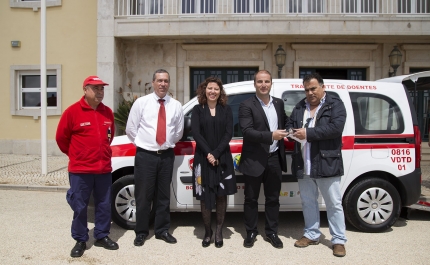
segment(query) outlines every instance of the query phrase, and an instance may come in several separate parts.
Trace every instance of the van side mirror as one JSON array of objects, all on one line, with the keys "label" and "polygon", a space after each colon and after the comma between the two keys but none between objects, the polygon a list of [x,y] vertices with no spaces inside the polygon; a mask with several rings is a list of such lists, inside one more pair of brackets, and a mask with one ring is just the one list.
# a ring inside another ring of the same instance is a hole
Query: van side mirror
[{"label": "van side mirror", "polygon": [[191,136],[191,117],[187,116],[185,116],[184,119],[184,129],[183,138],[182,136],[181,141],[185,141],[189,140],[189,136]]}]

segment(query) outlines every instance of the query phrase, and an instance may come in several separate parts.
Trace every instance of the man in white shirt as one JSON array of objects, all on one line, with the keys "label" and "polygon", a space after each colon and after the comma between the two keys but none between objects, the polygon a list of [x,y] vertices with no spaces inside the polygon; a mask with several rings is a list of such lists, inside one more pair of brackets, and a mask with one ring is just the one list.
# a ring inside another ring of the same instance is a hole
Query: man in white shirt
[{"label": "man in white shirt", "polygon": [[144,243],[149,233],[149,219],[152,201],[156,213],[154,225],[154,233],[156,238],[160,239],[172,244],[177,242],[175,238],[169,233],[170,223],[170,184],[172,179],[172,175],[175,156],[173,149],[178,141],[182,138],[184,125],[184,116],[181,103],[168,95],[168,91],[170,86],[170,77],[168,72],[163,69],[158,69],[153,75],[152,85],[154,92],[148,95],[139,98],[134,102],[129,115],[126,128],[126,133],[130,140],[136,145],[137,149],[135,159],[135,170],[136,224],[135,231],[136,237],[134,241],[134,246],[142,246]]}]

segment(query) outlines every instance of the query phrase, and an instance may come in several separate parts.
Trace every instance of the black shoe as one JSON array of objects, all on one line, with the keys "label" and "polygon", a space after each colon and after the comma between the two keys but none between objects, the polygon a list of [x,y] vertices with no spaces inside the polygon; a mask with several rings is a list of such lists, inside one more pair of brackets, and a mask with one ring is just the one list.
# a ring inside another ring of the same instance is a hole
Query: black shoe
[{"label": "black shoe", "polygon": [[81,257],[86,249],[86,242],[81,242],[77,241],[75,245],[71,251],[70,257]]},{"label": "black shoe", "polygon": [[164,240],[164,241],[168,243],[173,244],[177,243],[176,237],[175,239],[170,233],[166,232],[163,233],[159,235],[155,235],[155,238],[158,239]]},{"label": "black shoe", "polygon": [[247,233],[247,237],[244,241],[243,245],[244,247],[249,248],[253,247],[254,243],[257,239],[256,236],[259,234],[256,232],[249,232]]},{"label": "black shoe", "polygon": [[202,242],[202,247],[208,247],[210,245],[212,236],[213,235],[213,231],[211,230],[210,236],[207,236],[206,233]]},{"label": "black shoe", "polygon": [[114,242],[107,236],[105,238],[99,239],[95,241],[94,246],[101,247],[102,247],[109,250],[117,250],[119,248],[118,244]]},{"label": "black shoe", "polygon": [[145,241],[147,236],[145,235],[138,235],[135,237],[134,244],[136,246],[141,246],[143,245]]},{"label": "black shoe", "polygon": [[220,239],[219,237],[217,241],[218,230],[217,232],[216,230],[215,243],[215,247],[217,248],[221,248],[223,245],[223,241],[222,230],[219,234]]},{"label": "black shoe", "polygon": [[278,238],[277,234],[270,234],[272,235],[267,235],[265,238],[266,241],[272,244],[272,246],[279,249],[283,248],[283,244],[279,237]]},{"label": "black shoe", "polygon": [[221,241],[215,241],[215,247],[217,248],[221,248],[223,245],[223,240],[219,240]]}]

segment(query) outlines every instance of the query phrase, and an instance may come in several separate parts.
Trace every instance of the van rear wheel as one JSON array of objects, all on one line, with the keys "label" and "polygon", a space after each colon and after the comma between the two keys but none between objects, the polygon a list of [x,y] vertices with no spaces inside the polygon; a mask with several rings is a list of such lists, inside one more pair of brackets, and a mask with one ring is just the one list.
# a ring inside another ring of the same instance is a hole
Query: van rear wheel
[{"label": "van rear wheel", "polygon": [[401,208],[401,200],[398,192],[392,184],[385,180],[377,178],[367,178],[356,183],[346,194],[343,201],[343,205],[346,219],[356,228],[364,232],[381,232],[390,228],[397,220],[400,214]]},{"label": "van rear wheel", "polygon": [[[112,185],[111,210],[112,220],[119,226],[126,229],[131,230],[135,228],[136,220],[136,205],[135,194],[134,175],[126,175],[116,180]],[[155,212],[152,207],[150,214],[150,224],[152,224],[155,218]]]}]

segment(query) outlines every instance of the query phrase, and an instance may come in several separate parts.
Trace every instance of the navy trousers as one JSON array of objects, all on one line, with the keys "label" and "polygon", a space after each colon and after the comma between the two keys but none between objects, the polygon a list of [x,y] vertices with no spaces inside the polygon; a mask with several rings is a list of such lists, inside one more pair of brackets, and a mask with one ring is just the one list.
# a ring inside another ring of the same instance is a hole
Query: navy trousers
[{"label": "navy trousers", "polygon": [[71,235],[76,241],[85,242],[89,240],[87,221],[87,210],[91,193],[93,192],[95,211],[95,220],[94,237],[96,240],[108,236],[110,232],[111,220],[111,206],[110,201],[111,195],[112,175],[111,173],[101,174],[83,174],[69,173],[70,188],[67,192],[66,199],[73,211],[74,211],[71,229]]}]

